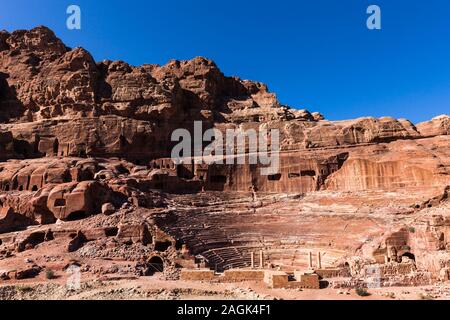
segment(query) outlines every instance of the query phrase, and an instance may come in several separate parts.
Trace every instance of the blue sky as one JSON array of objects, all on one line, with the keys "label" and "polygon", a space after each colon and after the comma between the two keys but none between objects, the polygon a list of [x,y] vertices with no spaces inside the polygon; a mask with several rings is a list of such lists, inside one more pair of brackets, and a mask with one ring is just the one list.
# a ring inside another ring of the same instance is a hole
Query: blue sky
[{"label": "blue sky", "polygon": [[[90,0],[0,0],[0,28],[10,31],[44,25],[51,28],[70,47],[82,46],[90,51],[96,60],[124,60],[134,65],[149,63],[163,64],[172,59],[189,59],[196,56],[203,56],[214,59],[224,73],[267,83],[272,92],[276,92],[281,102],[292,107],[320,111],[329,119],[346,119],[369,115],[403,117],[419,122],[450,111],[450,0],[290,0],[268,1],[225,0],[221,1],[199,0],[94,1]],[[82,29],[76,32],[66,29],[66,7],[71,4],[80,5],[82,12]],[[382,31],[371,31],[366,28],[366,8],[372,4],[380,5],[382,12]]]}]

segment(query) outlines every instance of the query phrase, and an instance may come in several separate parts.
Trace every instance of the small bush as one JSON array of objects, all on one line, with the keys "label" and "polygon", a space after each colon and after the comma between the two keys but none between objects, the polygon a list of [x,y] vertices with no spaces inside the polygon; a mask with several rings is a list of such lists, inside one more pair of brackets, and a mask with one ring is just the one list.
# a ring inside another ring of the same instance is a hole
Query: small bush
[{"label": "small bush", "polygon": [[56,275],[54,271],[52,270],[47,270],[46,273],[46,279],[51,280],[56,278]]},{"label": "small bush", "polygon": [[371,295],[367,290],[368,289],[360,287],[355,289],[357,295],[361,297],[367,297]]},{"label": "small bush", "polygon": [[17,291],[23,293],[32,292],[34,289],[32,287],[28,286],[18,286],[17,289]]},{"label": "small bush", "polygon": [[432,296],[428,295],[420,294],[420,296],[419,296],[421,300],[434,300],[434,298]]},{"label": "small bush", "polygon": [[392,299],[396,299],[396,297],[395,293],[391,292],[392,293],[388,293],[387,296],[388,297]]}]

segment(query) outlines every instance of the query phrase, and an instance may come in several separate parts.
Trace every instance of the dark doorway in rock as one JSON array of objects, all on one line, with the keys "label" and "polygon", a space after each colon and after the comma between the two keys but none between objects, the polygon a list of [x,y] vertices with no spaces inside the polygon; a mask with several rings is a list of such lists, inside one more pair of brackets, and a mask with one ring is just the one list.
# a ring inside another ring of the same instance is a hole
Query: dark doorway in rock
[{"label": "dark doorway in rock", "polygon": [[4,189],[6,190],[4,191],[10,191],[10,187],[9,184],[6,184]]},{"label": "dark doorway in rock", "polygon": [[105,235],[108,237],[113,237],[117,236],[118,232],[118,228],[114,227],[109,227],[111,228],[106,228],[105,231]]},{"label": "dark doorway in rock", "polygon": [[185,244],[181,241],[177,240],[175,244],[175,249],[177,250],[181,250],[183,248],[183,244]]},{"label": "dark doorway in rock", "polygon": [[59,143],[58,139],[55,139],[53,145],[53,152],[55,156],[56,154],[57,156],[59,147]]},{"label": "dark doorway in rock", "polygon": [[159,256],[155,256],[150,259],[148,264],[149,266],[149,268],[150,274],[159,273],[165,272],[164,271],[164,264],[162,258],[158,257]]},{"label": "dark doorway in rock", "polygon": [[66,200],[64,199],[56,199],[54,202],[54,207],[65,207],[66,205]]},{"label": "dark doorway in rock", "polygon": [[273,175],[269,175],[268,178],[269,181],[280,181],[282,177],[282,175],[280,174],[277,174]]},{"label": "dark doorway in rock", "polygon": [[90,171],[86,171],[82,173],[82,180],[85,181],[89,181],[94,180],[94,174]]},{"label": "dark doorway in rock", "polygon": [[403,254],[402,257],[406,257],[410,259],[410,260],[415,262],[416,260],[415,255],[409,252],[407,252]]},{"label": "dark doorway in rock", "polygon": [[194,176],[192,172],[185,167],[181,165],[178,165],[177,168],[177,176],[180,178],[190,180],[194,178]]},{"label": "dark doorway in rock", "polygon": [[33,192],[37,192],[38,190],[38,186],[34,185],[33,186],[31,191]]},{"label": "dark doorway in rock", "polygon": [[316,176],[316,172],[313,170],[303,170],[305,171],[301,171],[301,176],[304,177],[314,177]]},{"label": "dark doorway in rock", "polygon": [[75,221],[85,219],[87,216],[85,211],[77,211],[72,213],[67,217],[66,221]]},{"label": "dark doorway in rock", "polygon": [[155,251],[161,252],[165,252],[167,250],[172,246],[172,242],[170,241],[156,241],[155,244]]},{"label": "dark doorway in rock", "polygon": [[210,177],[210,182],[212,183],[223,184],[227,183],[227,177],[223,175],[215,175]]},{"label": "dark doorway in rock", "polygon": [[117,170],[119,174],[128,174],[131,172],[121,164],[120,165],[116,167],[116,171]]}]

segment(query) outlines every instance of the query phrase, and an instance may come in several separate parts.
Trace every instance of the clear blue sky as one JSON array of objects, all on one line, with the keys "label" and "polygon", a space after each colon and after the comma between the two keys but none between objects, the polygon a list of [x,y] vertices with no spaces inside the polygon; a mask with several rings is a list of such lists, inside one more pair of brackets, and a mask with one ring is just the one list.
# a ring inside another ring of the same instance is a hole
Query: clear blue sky
[{"label": "clear blue sky", "polygon": [[[43,25],[50,27],[70,47],[82,46],[90,51],[96,60],[124,60],[134,65],[145,63],[165,63],[171,59],[189,59],[196,56],[204,56],[215,60],[224,73],[267,83],[272,91],[276,92],[281,102],[296,108],[303,108],[324,113],[328,119],[344,119],[370,115],[404,117],[419,122],[450,111],[450,0],[282,0],[276,1],[216,0],[148,0],[144,1],[40,0],[0,0],[0,28],[9,31]],[[82,31],[70,31],[66,29],[66,7],[71,4],[78,4],[82,10]],[[371,4],[378,4],[382,10],[382,31],[369,31],[366,27],[366,9]]]}]

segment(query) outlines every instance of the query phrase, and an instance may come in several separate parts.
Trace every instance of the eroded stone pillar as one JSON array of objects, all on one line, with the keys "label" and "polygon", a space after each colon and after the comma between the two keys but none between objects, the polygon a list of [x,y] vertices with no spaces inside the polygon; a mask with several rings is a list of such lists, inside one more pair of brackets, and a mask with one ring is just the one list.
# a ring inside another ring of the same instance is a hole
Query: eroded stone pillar
[{"label": "eroded stone pillar", "polygon": [[251,252],[251,268],[254,269],[255,267],[255,262],[254,257],[255,259],[254,252]]},{"label": "eroded stone pillar", "polygon": [[312,252],[309,252],[309,269],[313,269],[313,259]]},{"label": "eroded stone pillar", "polygon": [[322,265],[321,252],[318,252],[317,259],[317,267],[318,269],[322,269]]}]

